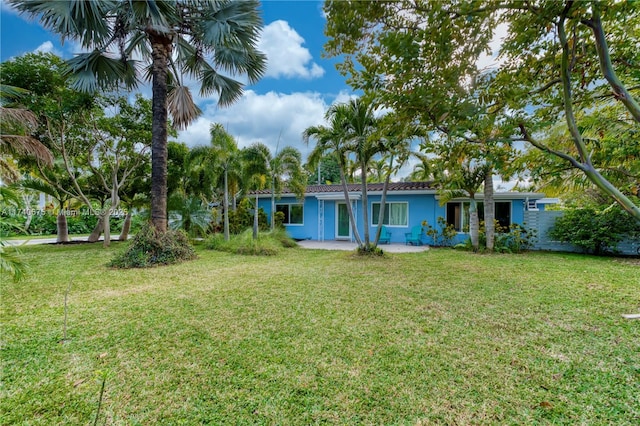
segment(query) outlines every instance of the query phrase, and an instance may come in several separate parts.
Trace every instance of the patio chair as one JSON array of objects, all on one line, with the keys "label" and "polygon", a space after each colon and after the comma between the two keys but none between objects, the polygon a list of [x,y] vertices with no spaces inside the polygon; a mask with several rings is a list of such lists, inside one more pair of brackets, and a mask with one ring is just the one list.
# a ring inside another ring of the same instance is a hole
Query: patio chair
[{"label": "patio chair", "polygon": [[411,232],[407,233],[405,233],[405,243],[406,245],[410,244],[413,245],[418,246],[423,244],[421,239],[422,235],[422,227],[418,225],[411,228]]},{"label": "patio chair", "polygon": [[382,226],[381,229],[380,237],[378,241],[378,244],[390,244],[391,234],[385,226]]}]

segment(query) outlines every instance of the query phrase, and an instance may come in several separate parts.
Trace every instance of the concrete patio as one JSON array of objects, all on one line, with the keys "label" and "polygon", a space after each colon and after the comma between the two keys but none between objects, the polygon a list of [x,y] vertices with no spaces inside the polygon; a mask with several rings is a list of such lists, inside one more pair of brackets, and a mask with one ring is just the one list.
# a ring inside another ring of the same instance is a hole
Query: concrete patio
[{"label": "concrete patio", "polygon": [[[311,249],[334,250],[352,251],[357,248],[357,244],[352,242],[344,241],[324,241],[304,240],[298,242],[298,245],[303,248]],[[430,248],[427,245],[419,246],[400,244],[384,244],[379,246],[383,251],[391,253],[399,253],[422,252],[426,251]]]}]

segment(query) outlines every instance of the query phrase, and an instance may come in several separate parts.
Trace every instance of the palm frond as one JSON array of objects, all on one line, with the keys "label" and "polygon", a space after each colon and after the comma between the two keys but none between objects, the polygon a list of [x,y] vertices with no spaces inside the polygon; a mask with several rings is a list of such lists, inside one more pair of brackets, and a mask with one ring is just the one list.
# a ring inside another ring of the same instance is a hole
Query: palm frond
[{"label": "palm frond", "polygon": [[17,248],[9,245],[0,239],[0,274],[7,274],[12,278],[14,282],[18,282],[24,278],[27,272],[27,266],[21,258],[21,253]]},{"label": "palm frond", "polygon": [[0,179],[6,183],[11,184],[17,181],[20,177],[20,172],[18,168],[14,162],[9,158],[5,158],[0,155]]},{"label": "palm frond", "polygon": [[215,93],[219,93],[219,99],[218,103],[222,106],[227,106],[238,100],[242,95],[243,84],[229,77],[220,74],[212,68],[209,68],[201,72],[201,82],[202,84],[200,92],[201,96],[209,96]]},{"label": "palm frond", "polygon": [[266,71],[266,56],[260,52],[254,49],[249,50],[234,46],[220,46],[215,51],[214,59],[216,66],[225,71],[232,74],[246,74],[250,83],[254,83],[258,81]]},{"label": "palm frond", "polygon": [[8,123],[20,126],[26,127],[30,127],[35,128],[38,124],[37,118],[34,113],[28,110],[20,108],[14,108],[0,107],[0,121],[4,124]]},{"label": "palm frond", "polygon": [[89,47],[102,44],[111,37],[111,22],[104,17],[117,8],[120,2],[115,0],[91,1],[60,1],[38,0],[23,1],[19,0],[10,0],[9,3],[22,13],[32,18],[38,18],[45,28],[49,29],[61,35],[63,39],[79,39],[83,47]]},{"label": "palm frond", "polygon": [[78,54],[74,58],[67,61],[68,71],[72,78],[72,87],[83,92],[95,92],[101,89],[113,89],[118,87],[122,82],[129,89],[135,88],[137,84],[135,61],[131,60],[127,61],[111,57],[100,50],[96,49],[89,53]]},{"label": "palm frond", "polygon": [[198,117],[202,112],[193,100],[190,90],[187,86],[182,85],[172,86],[167,95],[167,107],[173,119],[174,126],[178,129],[184,129]]}]

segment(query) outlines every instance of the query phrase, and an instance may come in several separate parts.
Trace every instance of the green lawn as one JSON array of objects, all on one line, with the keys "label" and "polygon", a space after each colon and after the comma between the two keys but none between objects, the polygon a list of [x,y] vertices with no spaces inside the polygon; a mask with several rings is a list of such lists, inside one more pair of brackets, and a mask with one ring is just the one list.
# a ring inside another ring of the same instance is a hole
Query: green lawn
[{"label": "green lawn", "polygon": [[[2,314],[0,424],[93,424],[100,390],[99,372],[108,373],[99,424],[118,425],[185,424],[383,424],[418,425],[441,424],[640,424],[640,321],[623,319],[620,314],[640,311],[640,264],[636,261],[565,254],[478,255],[448,250],[389,255],[384,258],[358,258],[349,253],[291,249],[275,257],[249,257],[199,250],[197,260],[179,265],[145,270],[111,270],[104,265],[123,245],[116,243],[106,250],[100,245],[26,247],[22,250],[34,273],[18,285],[2,279]],[[70,281],[67,342],[63,344],[64,293]]]}]

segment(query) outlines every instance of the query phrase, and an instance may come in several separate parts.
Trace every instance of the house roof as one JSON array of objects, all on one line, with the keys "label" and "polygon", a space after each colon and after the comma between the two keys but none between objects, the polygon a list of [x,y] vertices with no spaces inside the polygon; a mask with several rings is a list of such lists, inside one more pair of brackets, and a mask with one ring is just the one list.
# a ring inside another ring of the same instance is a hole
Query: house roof
[{"label": "house roof", "polygon": [[[435,191],[436,187],[432,186],[432,182],[390,182],[388,185],[388,192],[409,191],[427,191],[425,190]],[[305,194],[308,195],[323,194],[340,193],[344,192],[342,184],[335,184],[333,185],[310,185],[306,187]],[[366,190],[373,193],[378,192],[382,192],[384,183],[369,183]],[[361,188],[361,183],[352,183],[347,185],[348,192],[360,192]],[[262,189],[264,190],[251,191],[250,194],[255,195],[271,195],[271,189]],[[294,194],[288,188],[283,188],[282,195]]]}]

